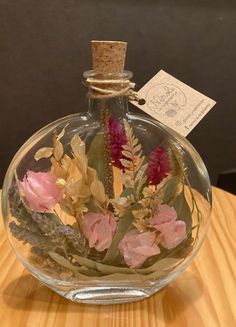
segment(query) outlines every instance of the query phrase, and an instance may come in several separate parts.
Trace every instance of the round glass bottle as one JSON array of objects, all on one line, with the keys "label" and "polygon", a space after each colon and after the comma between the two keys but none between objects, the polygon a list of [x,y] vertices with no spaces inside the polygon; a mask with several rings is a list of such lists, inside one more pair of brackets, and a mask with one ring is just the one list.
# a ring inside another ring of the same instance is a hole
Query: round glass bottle
[{"label": "round glass bottle", "polygon": [[124,60],[124,51],[126,44],[122,42],[93,42],[93,51],[94,70],[85,72],[84,76],[89,88],[89,105],[88,112],[67,116],[52,123],[40,130],[25,143],[14,157],[5,178],[2,195],[3,215],[10,242],[18,258],[33,275],[50,288],[70,300],[81,302],[102,304],[135,301],[149,296],[163,287],[180,274],[189,264],[201,245],[208,227],[211,207],[211,187],[206,169],[199,155],[187,140],[165,126],[151,118],[131,113],[128,109],[128,96],[135,97],[130,83],[131,73],[123,70],[123,61],[118,60],[121,52]]}]

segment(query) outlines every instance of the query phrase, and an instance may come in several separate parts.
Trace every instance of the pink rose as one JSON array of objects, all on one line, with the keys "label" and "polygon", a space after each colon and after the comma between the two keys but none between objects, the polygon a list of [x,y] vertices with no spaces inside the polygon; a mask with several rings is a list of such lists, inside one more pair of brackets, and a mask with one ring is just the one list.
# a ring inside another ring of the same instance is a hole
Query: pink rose
[{"label": "pink rose", "polygon": [[134,268],[138,268],[142,266],[146,259],[152,256],[160,253],[160,249],[155,243],[156,236],[155,233],[149,231],[145,232],[140,232],[135,229],[127,233],[121,241],[118,247],[123,256],[126,263],[129,267]]},{"label": "pink rose", "polygon": [[149,219],[149,224],[157,230],[161,232],[161,240],[160,242],[163,247],[170,249],[175,247],[183,241],[186,237],[186,226],[185,222],[177,219],[177,214],[174,208],[164,204],[159,206],[153,217]]},{"label": "pink rose", "polygon": [[62,194],[62,188],[57,185],[56,182],[57,178],[49,173],[39,172],[38,173],[31,171],[27,171],[24,177],[22,182],[20,182],[20,187],[23,194],[25,198],[27,205],[34,211],[43,212],[52,210],[57,202],[61,200]]},{"label": "pink rose", "polygon": [[90,248],[94,247],[97,251],[101,252],[108,248],[111,244],[113,238],[116,231],[117,226],[117,222],[112,214],[108,214],[96,213],[91,212],[86,214],[83,220],[82,227],[83,232],[86,238],[88,239]]}]

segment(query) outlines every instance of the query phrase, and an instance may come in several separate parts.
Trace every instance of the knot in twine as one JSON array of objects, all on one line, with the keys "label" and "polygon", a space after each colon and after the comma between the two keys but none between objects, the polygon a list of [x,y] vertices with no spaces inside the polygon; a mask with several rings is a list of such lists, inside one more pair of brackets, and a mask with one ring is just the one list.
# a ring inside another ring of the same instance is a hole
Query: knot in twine
[{"label": "knot in twine", "polygon": [[[90,88],[90,90],[96,91],[96,93],[90,91],[86,94],[89,98],[100,99],[104,99],[116,97],[121,96],[127,96],[130,102],[131,101],[136,101],[141,105],[145,103],[145,100],[139,97],[138,93],[133,90],[135,87],[135,83],[134,83],[129,80],[122,80],[124,79],[116,80],[112,80],[106,79],[108,80],[102,80],[91,78],[87,78],[84,84]],[[105,85],[117,85],[121,87],[119,90],[109,89],[104,86]],[[97,85],[99,86],[95,86],[95,84]]]}]

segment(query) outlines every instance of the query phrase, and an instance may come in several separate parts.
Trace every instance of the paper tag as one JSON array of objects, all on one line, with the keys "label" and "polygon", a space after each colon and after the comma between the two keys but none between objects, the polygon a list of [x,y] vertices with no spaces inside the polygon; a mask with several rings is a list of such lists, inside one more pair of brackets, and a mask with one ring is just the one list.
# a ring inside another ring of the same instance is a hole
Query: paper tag
[{"label": "paper tag", "polygon": [[216,103],[215,101],[195,90],[162,70],[161,70],[146,84],[138,91],[138,96],[147,102],[143,105],[138,104],[134,101],[131,101],[134,105],[177,132],[184,136],[186,136],[202,119]]}]

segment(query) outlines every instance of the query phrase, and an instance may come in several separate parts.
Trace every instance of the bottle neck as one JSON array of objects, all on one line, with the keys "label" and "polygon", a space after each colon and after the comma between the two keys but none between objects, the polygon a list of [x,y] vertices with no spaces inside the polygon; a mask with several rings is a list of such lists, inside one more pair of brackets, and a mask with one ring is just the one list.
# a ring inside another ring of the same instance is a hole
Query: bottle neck
[{"label": "bottle neck", "polygon": [[[125,71],[121,73],[113,74],[98,74],[93,71],[86,71],[84,75],[86,83],[89,87],[89,93],[88,91],[89,100],[88,109],[91,116],[98,120],[105,115],[115,118],[120,120],[126,117],[128,110],[128,98],[125,91],[128,87],[129,89],[130,78],[132,78],[132,73],[128,71]],[[108,98],[107,95],[111,95]]]},{"label": "bottle neck", "polygon": [[125,118],[128,112],[128,100],[127,96],[115,96],[117,97],[105,98],[89,98],[88,105],[88,109],[89,113],[94,119],[99,120],[101,116],[101,114],[105,109],[105,111],[110,114],[108,115],[119,120]]}]

